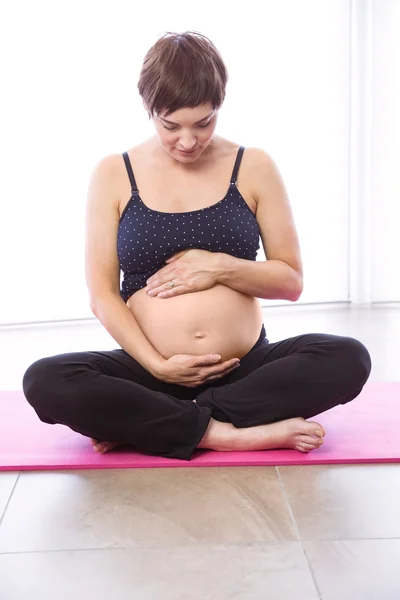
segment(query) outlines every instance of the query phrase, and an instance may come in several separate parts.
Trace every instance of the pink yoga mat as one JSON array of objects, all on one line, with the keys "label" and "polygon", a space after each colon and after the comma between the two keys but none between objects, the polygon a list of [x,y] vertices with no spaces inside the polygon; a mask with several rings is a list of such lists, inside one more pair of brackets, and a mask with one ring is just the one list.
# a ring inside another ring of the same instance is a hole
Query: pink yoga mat
[{"label": "pink yoga mat", "polygon": [[206,450],[198,450],[190,461],[144,455],[124,448],[102,455],[94,453],[89,439],[70,430],[66,426],[42,424],[20,391],[0,392],[0,470],[43,470],[171,467],[216,466],[328,464],[400,462],[400,382],[368,382],[359,396],[347,405],[340,405],[312,419],[321,423],[326,431],[325,444],[307,455],[293,450],[274,450],[247,452],[218,452]]}]

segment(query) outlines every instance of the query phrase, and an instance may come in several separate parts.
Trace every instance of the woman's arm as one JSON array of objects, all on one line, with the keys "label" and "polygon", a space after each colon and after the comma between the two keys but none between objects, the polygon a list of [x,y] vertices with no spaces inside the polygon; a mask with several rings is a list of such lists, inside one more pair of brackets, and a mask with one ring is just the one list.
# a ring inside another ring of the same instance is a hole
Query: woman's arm
[{"label": "woman's arm", "polygon": [[151,345],[140,328],[133,314],[122,299],[119,292],[120,278],[119,264],[116,250],[119,219],[118,202],[118,162],[121,158],[117,155],[111,155],[100,160],[93,170],[91,175],[87,197],[86,216],[85,263],[85,274],[89,297],[90,308],[101,323],[119,345],[145,368],[153,374],[155,366],[162,362],[163,358]]},{"label": "woman's arm", "polygon": [[154,348],[143,333],[132,312],[124,302],[121,297],[110,293],[97,298],[91,305],[92,311],[104,327],[113,338],[121,347],[126,352],[154,376],[158,376],[160,367],[165,360]]},{"label": "woman's arm", "polygon": [[219,262],[219,266],[217,271],[216,282],[226,285],[236,290],[258,298],[269,299],[282,299],[292,301],[296,301],[300,297],[302,290],[302,277],[288,264],[281,260],[253,261],[238,258],[225,254],[218,255]]},{"label": "woman's arm", "polygon": [[294,301],[300,297],[303,287],[303,276],[302,263],[299,243],[292,212],[285,186],[277,167],[271,157],[262,150],[254,148],[246,150],[251,156],[250,175],[253,188],[252,194],[257,203],[256,217],[259,226],[265,254],[268,260],[254,262],[236,258],[225,254],[219,256],[219,268],[217,281],[244,293],[266,299],[282,299]]},{"label": "woman's arm", "polygon": [[[197,249],[190,249],[176,259],[172,258],[167,261],[169,264],[161,269],[149,279],[146,288],[149,295],[161,298],[168,298],[187,293],[191,293],[208,289],[218,283],[224,284],[234,289],[255,297],[269,299],[284,299],[294,301],[298,299],[302,290],[302,279],[292,267],[282,260],[255,261],[240,259],[224,253],[214,253],[209,251]],[[170,287],[170,281],[174,281],[174,287]]]}]

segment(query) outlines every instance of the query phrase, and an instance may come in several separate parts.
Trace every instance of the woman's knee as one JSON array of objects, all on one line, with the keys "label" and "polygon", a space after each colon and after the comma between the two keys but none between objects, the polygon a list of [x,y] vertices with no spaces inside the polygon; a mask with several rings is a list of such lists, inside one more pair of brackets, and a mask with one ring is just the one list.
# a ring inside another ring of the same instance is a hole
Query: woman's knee
[{"label": "woman's knee", "polygon": [[365,345],[355,338],[349,337],[342,337],[339,346],[341,356],[345,364],[360,384],[363,385],[368,380],[372,366],[371,356]]},{"label": "woman's knee", "polygon": [[40,408],[40,404],[46,401],[49,394],[53,394],[56,387],[59,383],[59,378],[58,376],[60,365],[54,356],[39,359],[30,365],[24,373],[22,381],[22,388],[25,396],[29,403],[35,408]]}]

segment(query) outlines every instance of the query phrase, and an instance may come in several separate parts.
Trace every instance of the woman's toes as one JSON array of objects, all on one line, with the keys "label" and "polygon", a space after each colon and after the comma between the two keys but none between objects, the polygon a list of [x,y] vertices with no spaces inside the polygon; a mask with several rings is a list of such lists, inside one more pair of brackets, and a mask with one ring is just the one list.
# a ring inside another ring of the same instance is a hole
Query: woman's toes
[{"label": "woman's toes", "polygon": [[91,440],[93,447],[96,452],[104,454],[105,453],[112,450],[118,446],[122,444],[118,442],[99,441],[92,438],[91,439]]},{"label": "woman's toes", "polygon": [[117,442],[104,442],[104,447],[101,453],[105,453],[114,449],[121,444]]},{"label": "woman's toes", "polygon": [[325,433],[322,427],[318,426],[314,428],[311,434],[312,435],[316,436],[321,438],[324,437]]},{"label": "woman's toes", "polygon": [[100,441],[95,445],[93,446],[94,450],[99,453],[103,452],[106,442],[102,441]]},{"label": "woman's toes", "polygon": [[307,453],[315,449],[316,447],[310,444],[304,443],[306,442],[302,442],[295,446],[295,449],[301,452]]},{"label": "woman's toes", "polygon": [[299,443],[302,444],[304,443],[311,446],[315,448],[319,447],[323,441],[323,438],[316,436],[302,435],[299,440]]},{"label": "woman's toes", "polygon": [[325,435],[325,431],[324,429],[319,423],[315,422],[307,422],[310,427],[310,431],[306,433],[310,435],[314,435],[320,437],[324,437]]}]

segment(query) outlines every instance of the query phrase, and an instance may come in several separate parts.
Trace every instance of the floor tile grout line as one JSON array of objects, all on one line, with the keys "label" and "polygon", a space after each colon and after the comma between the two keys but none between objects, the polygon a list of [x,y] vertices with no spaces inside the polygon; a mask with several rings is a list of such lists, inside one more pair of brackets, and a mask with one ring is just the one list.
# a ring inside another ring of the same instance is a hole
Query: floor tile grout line
[{"label": "floor tile grout line", "polygon": [[276,474],[282,490],[287,508],[297,537],[297,541],[299,542],[303,556],[310,573],[316,591],[318,596],[319,600],[322,600],[322,594],[320,589],[314,572],[311,564],[309,560],[302,542],[299,529],[297,523],[295,519],[294,513],[290,503],[288,495],[278,466],[275,466]]},{"label": "floor tile grout line", "polygon": [[[234,543],[218,542],[209,542],[194,544],[185,544],[174,546],[114,546],[79,548],[67,548],[30,550],[0,551],[0,556],[22,555],[35,554],[45,554],[75,552],[114,551],[124,550],[133,551],[172,551],[184,548],[192,549],[217,548],[254,548],[260,546],[278,546],[288,544],[302,545],[302,540],[275,540],[273,541],[232,542]],[[396,540],[400,542],[400,537],[394,538],[349,538],[327,539],[317,539],[303,540],[303,542],[319,543],[346,542],[383,541]]]},{"label": "floor tile grout line", "polygon": [[7,511],[12,498],[17,484],[19,480],[21,473],[19,471],[13,487],[10,494],[7,502],[6,503],[3,513],[0,517],[0,528],[3,521]]},{"label": "floor tile grout line", "polygon": [[298,541],[285,541],[281,540],[279,541],[259,542],[243,542],[233,543],[215,542],[195,544],[185,544],[174,546],[119,546],[84,548],[60,548],[52,550],[48,549],[37,550],[7,551],[0,551],[0,556],[12,555],[45,554],[73,552],[113,551],[125,550],[132,551],[145,551],[149,552],[156,551],[168,551],[181,550],[182,548],[189,549],[220,548],[222,549],[237,548],[252,548],[265,545],[272,546],[279,546],[287,544],[298,544]]}]

